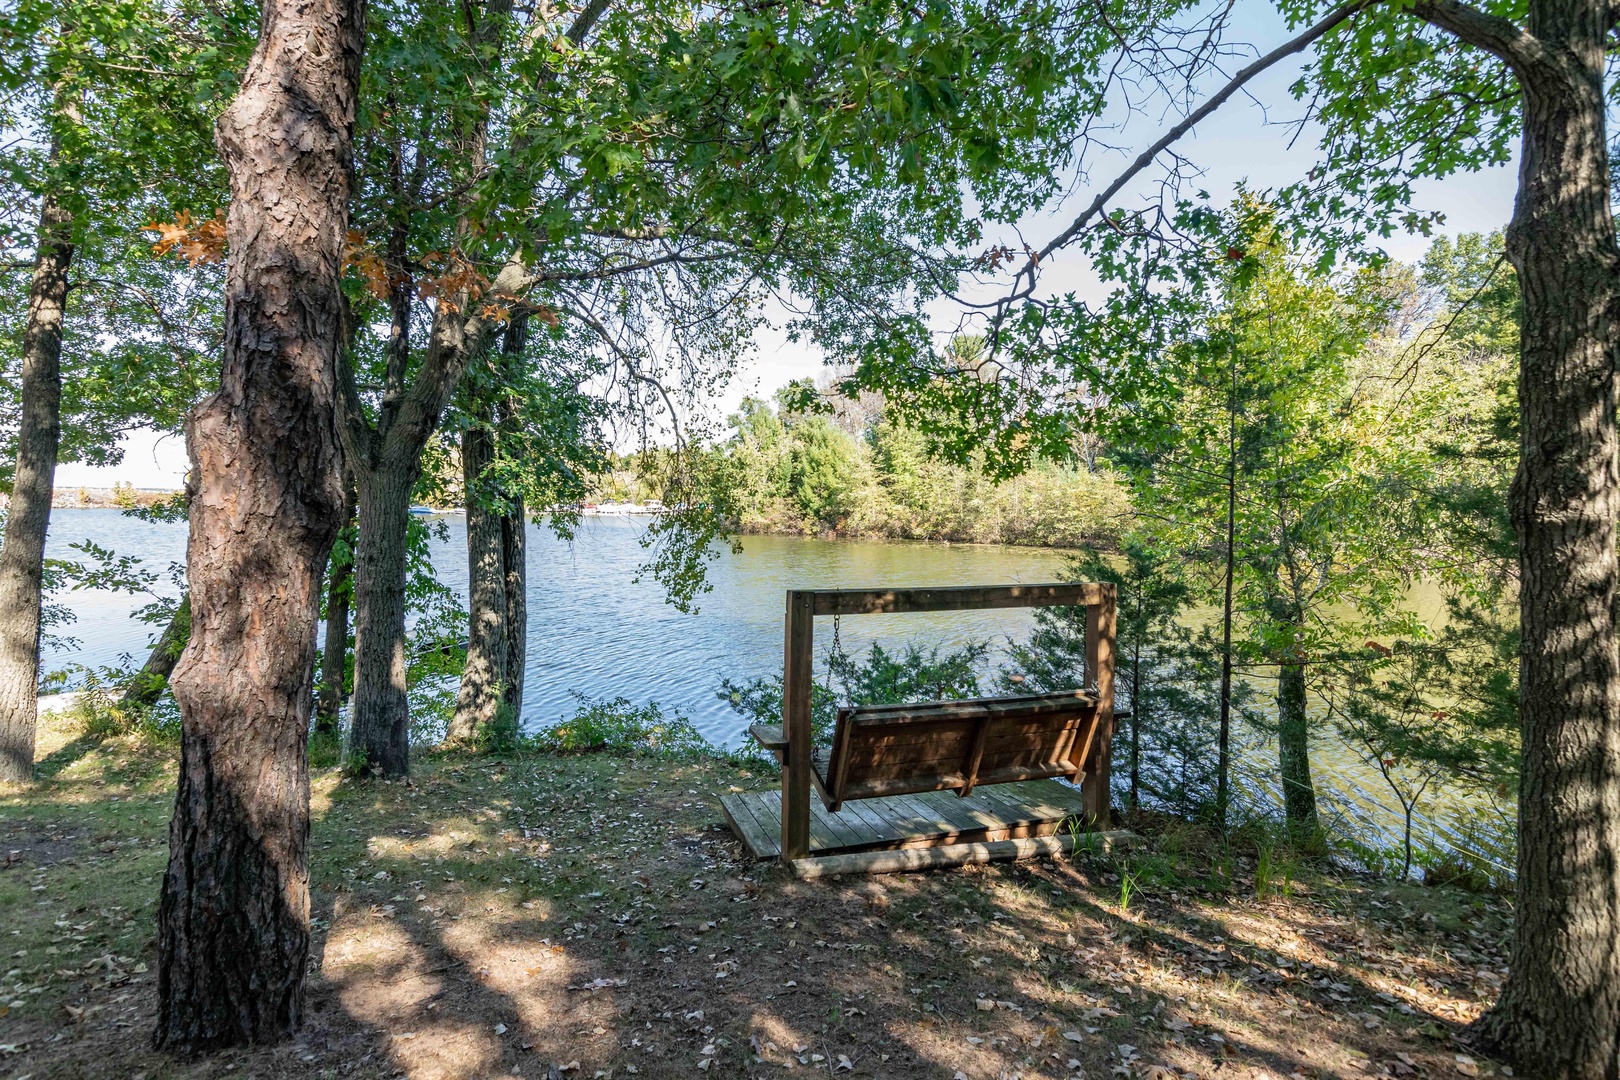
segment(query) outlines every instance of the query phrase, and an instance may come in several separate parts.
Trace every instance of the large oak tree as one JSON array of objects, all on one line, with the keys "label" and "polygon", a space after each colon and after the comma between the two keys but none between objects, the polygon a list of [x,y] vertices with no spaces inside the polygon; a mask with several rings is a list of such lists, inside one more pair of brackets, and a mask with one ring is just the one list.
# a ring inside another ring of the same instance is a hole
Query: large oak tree
[{"label": "large oak tree", "polygon": [[340,287],[351,184],[353,131],[364,30],[364,0],[265,0],[259,38],[235,99],[218,122],[216,140],[230,176],[225,339],[219,392],[193,412],[187,437],[197,477],[191,494],[189,564],[193,635],[171,682],[183,721],[180,772],[159,914],[159,1046],[186,1051],[281,1038],[300,1024],[309,945],[307,736],[311,707],[318,591],[344,503],[335,396],[342,307]]},{"label": "large oak tree", "polygon": [[[1064,41],[1060,53],[1085,53],[1096,79],[1084,86],[1118,116],[1140,117],[1156,95],[1184,115],[1116,173],[1096,156],[1113,148],[1089,132],[1051,165],[1100,182],[1073,222],[1026,260],[1004,251],[1019,268],[1016,286],[989,310],[1000,361],[1020,371],[1017,380],[918,382],[904,366],[869,358],[864,381],[894,388],[928,411],[996,418],[981,431],[970,420],[940,434],[959,445],[986,440],[1011,454],[1065,453],[1079,417],[1120,372],[1107,326],[1137,320],[1154,299],[1137,240],[1151,238],[1167,251],[1190,242],[1184,226],[1202,210],[1189,182],[1195,161],[1176,145],[1203,120],[1248,89],[1263,72],[1307,52],[1295,90],[1322,139],[1322,159],[1305,180],[1280,194],[1300,228],[1346,253],[1395,227],[1429,227],[1438,216],[1417,204],[1415,182],[1507,162],[1517,144],[1520,183],[1505,248],[1521,285],[1519,466],[1509,505],[1519,547],[1521,782],[1515,943],[1511,973],[1498,1002],[1471,1030],[1476,1040],[1533,1075],[1572,1080],[1620,1077],[1620,665],[1615,618],[1617,560],[1616,320],[1620,317],[1620,247],[1616,243],[1606,116],[1617,13],[1608,0],[1506,0],[1475,5],[1451,0],[1352,0],[1338,5],[1284,2],[1275,7],[1299,32],[1267,51],[1234,41],[1248,8],[1183,4],[1108,8],[1112,38],[1095,48]],[[1038,293],[1040,273],[1065,248],[1089,252],[1107,277],[1132,280],[1100,308]],[[1154,178],[1145,209],[1125,203]]]}]

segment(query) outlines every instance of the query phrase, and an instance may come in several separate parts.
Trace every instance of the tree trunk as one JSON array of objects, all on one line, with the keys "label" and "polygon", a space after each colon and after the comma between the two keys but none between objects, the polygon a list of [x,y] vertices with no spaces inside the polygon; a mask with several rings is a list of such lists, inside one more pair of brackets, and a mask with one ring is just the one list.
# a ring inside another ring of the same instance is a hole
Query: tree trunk
[{"label": "tree trunk", "polygon": [[505,581],[507,657],[502,706],[515,723],[521,720],[524,689],[524,671],[526,664],[527,612],[526,593],[526,509],[521,496],[508,498],[513,507],[502,517],[502,532]]},{"label": "tree trunk", "polygon": [[503,513],[491,507],[484,473],[493,457],[493,442],[487,413],[466,430],[462,446],[465,488],[469,568],[469,643],[449,739],[469,743],[496,722],[508,679],[508,604]]},{"label": "tree trunk", "polygon": [[1603,77],[1611,14],[1607,4],[1531,4],[1528,29],[1546,51],[1516,62],[1524,99],[1519,193],[1505,242],[1522,290],[1519,465],[1509,502],[1519,544],[1521,629],[1520,704],[1522,751],[1513,961],[1500,1000],[1472,1029],[1481,1042],[1529,1074],[1559,1080],[1620,1077],[1620,660],[1616,639],[1616,519],[1620,512],[1620,485],[1616,465],[1616,325],[1620,315],[1620,255],[1611,214]]},{"label": "tree trunk", "polygon": [[[495,489],[485,472],[495,458],[496,440],[503,435],[515,439],[520,421],[504,396],[492,404],[488,388],[474,387],[468,392],[475,423],[462,441],[469,552],[469,644],[450,740],[469,742],[499,720],[515,727],[521,718],[527,630],[526,583],[526,512],[522,495]],[[527,318],[520,315],[507,325],[502,339],[502,357],[509,376],[513,365],[520,363],[527,339]]]},{"label": "tree trunk", "polygon": [[1216,824],[1224,834],[1227,826],[1230,801],[1230,743],[1233,666],[1232,648],[1235,565],[1236,452],[1236,393],[1237,355],[1234,341],[1229,343],[1228,456],[1222,620],[1222,651],[1217,752]]},{"label": "tree trunk", "polygon": [[374,469],[358,469],[358,537],[354,575],[355,632],[354,691],[350,746],[373,769],[388,778],[404,777],[409,771],[409,721],[406,676],[405,592],[410,499],[419,469],[420,446],[414,455],[389,455]]},{"label": "tree trunk", "polygon": [[1131,667],[1131,703],[1132,707],[1130,737],[1129,807],[1133,811],[1140,808],[1140,731],[1144,710],[1144,700],[1141,671],[1141,643],[1133,643]]},{"label": "tree trunk", "polygon": [[[502,518],[502,535],[507,647],[506,676],[501,704],[515,725],[521,722],[527,649],[526,509],[523,494],[507,492],[506,510]],[[503,339],[503,351],[512,381],[516,381],[513,366],[520,364],[527,341],[528,316],[518,314],[507,327]],[[497,407],[500,429],[511,441],[517,439],[521,422],[508,397],[503,397]]]},{"label": "tree trunk", "polygon": [[1288,825],[1304,830],[1314,831],[1318,826],[1316,800],[1309,759],[1305,674],[1304,665],[1290,662],[1280,667],[1278,679],[1278,735],[1280,775],[1283,788],[1285,814]]},{"label": "tree trunk", "polygon": [[182,716],[181,759],[159,917],[157,1046],[185,1052],[284,1038],[301,1024],[309,945],[307,740],[319,591],[330,547],[341,524],[344,489],[334,407],[341,313],[340,278],[352,177],[352,143],[364,23],[364,0],[263,0],[260,34],[238,94],[219,121],[215,138],[230,177],[221,390],[193,411],[187,440],[197,476],[190,503],[189,577],[194,631],[171,682]]},{"label": "tree trunk", "polygon": [[123,706],[150,707],[157,702],[166,688],[191,633],[191,601],[188,593],[182,596],[178,607],[143,666],[126,687],[122,700]]},{"label": "tree trunk", "polygon": [[59,446],[61,389],[60,360],[69,269],[74,252],[70,238],[71,218],[49,193],[42,201],[23,352],[17,456],[11,499],[0,557],[0,781],[26,781],[32,776],[37,715],[44,553]]},{"label": "tree trunk", "polygon": [[[329,563],[326,623],[320,680],[316,707],[315,734],[331,740],[339,734],[339,717],[345,689],[348,651],[350,602],[354,576],[353,571],[354,562],[352,549],[339,557],[340,544]],[[351,498],[346,507],[344,531],[353,522],[354,504]]]}]

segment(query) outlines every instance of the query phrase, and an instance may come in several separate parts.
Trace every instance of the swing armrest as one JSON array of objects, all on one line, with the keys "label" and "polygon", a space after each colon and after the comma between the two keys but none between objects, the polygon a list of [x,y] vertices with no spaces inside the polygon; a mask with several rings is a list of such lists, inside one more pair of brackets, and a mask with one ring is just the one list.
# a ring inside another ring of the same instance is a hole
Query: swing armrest
[{"label": "swing armrest", "polygon": [[750,736],[763,748],[770,751],[781,759],[788,745],[788,741],[781,725],[770,725],[757,723],[750,726],[749,731]]}]

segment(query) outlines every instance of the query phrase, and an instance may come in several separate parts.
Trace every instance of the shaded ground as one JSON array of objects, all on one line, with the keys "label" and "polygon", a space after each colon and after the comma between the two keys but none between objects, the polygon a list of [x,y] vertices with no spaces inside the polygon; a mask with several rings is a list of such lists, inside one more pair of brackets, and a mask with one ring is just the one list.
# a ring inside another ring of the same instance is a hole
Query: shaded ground
[{"label": "shaded ground", "polygon": [[45,740],[48,780],[0,792],[0,1078],[324,1077],[713,1077],[1220,1078],[1505,1075],[1500,1067],[1460,1056],[1450,1036],[1492,997],[1503,970],[1504,904],[1464,894],[1285,873],[1255,879],[1255,861],[1172,830],[1146,851],[1111,861],[1081,853],[1057,862],[812,884],[793,882],[772,865],[748,863],[720,821],[716,793],[766,782],[735,768],[591,757],[489,761],[426,757],[414,785],[343,784],[330,772],[316,775],[312,859],[316,924],[306,1030],[292,1044],[180,1063],[147,1049],[154,1009],[154,915],[170,799],[171,751],[114,739],[99,746],[57,734]]}]

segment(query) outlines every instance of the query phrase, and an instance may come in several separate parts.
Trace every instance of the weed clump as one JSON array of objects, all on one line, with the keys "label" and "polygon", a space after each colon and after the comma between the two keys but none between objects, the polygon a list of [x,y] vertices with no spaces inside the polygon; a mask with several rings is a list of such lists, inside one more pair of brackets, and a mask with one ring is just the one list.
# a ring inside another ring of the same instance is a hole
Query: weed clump
[{"label": "weed clump", "polygon": [[531,734],[510,734],[510,748],[563,755],[601,753],[623,756],[650,756],[672,760],[693,761],[704,758],[725,759],[730,755],[701,736],[690,720],[677,710],[667,716],[657,701],[637,706],[622,696],[606,700],[593,700],[581,697],[581,706],[571,719]]}]

